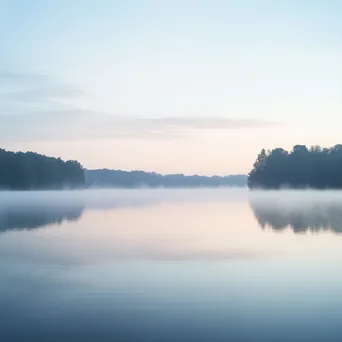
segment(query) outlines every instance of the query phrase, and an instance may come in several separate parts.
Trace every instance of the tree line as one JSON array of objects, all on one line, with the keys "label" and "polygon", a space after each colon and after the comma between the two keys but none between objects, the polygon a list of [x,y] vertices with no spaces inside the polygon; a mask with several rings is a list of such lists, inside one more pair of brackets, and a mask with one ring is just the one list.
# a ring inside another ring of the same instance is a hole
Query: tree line
[{"label": "tree line", "polygon": [[85,170],[86,185],[89,187],[102,187],[125,188],[133,188],[144,187],[155,188],[159,187],[170,188],[184,188],[236,186],[243,187],[247,185],[247,175],[215,176],[203,176],[195,175],[189,176],[182,174],[172,174],[164,175],[153,172],[135,171],[110,170],[106,169],[99,169],[97,170]]},{"label": "tree line", "polygon": [[342,145],[340,144],[329,148],[325,148],[318,146],[312,146],[308,148],[304,145],[295,145],[291,151],[289,152],[282,148],[276,148],[272,150],[268,150],[262,149],[256,159],[252,169],[248,175],[248,185],[251,189],[256,188],[277,189],[285,187],[292,188],[338,189],[342,188]]},{"label": "tree line", "polygon": [[31,152],[11,152],[0,148],[0,189],[13,190],[60,189],[83,187],[85,183],[84,169],[79,162],[72,160],[64,161],[59,158],[48,157],[43,155]]}]

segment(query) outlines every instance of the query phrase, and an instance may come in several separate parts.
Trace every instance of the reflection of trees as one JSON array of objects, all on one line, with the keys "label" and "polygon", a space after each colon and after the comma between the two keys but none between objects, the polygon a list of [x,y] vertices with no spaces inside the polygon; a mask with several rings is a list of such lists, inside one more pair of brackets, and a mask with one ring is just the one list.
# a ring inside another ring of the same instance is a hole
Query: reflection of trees
[{"label": "reflection of trees", "polygon": [[64,221],[74,221],[79,219],[83,212],[83,206],[78,204],[50,204],[18,205],[11,204],[13,205],[1,206],[0,209],[0,232],[15,229],[21,230],[22,229],[33,229],[48,225],[49,224],[60,224]]},{"label": "reflection of trees", "polygon": [[296,233],[307,232],[332,231],[336,233],[342,233],[342,202],[338,200],[338,202],[323,200],[308,201],[291,203],[290,201],[279,198],[270,198],[266,200],[251,200],[250,204],[254,212],[256,218],[259,224],[263,229],[269,227],[277,231],[280,231],[287,228],[291,228]]}]

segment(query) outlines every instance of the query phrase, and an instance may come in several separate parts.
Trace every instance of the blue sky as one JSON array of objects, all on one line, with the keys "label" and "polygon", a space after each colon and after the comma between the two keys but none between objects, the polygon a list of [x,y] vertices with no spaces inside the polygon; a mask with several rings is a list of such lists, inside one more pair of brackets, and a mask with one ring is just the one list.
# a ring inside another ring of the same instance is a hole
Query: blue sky
[{"label": "blue sky", "polygon": [[289,148],[298,143],[329,145],[341,143],[342,109],[342,1],[291,1],[241,0],[237,1],[149,0],[96,1],[0,0],[0,145],[8,149],[32,150],[61,157],[79,159],[86,167],[106,167],[128,169],[145,169],[163,172],[179,172],[213,174],[248,172],[256,155],[262,147],[271,148],[278,146]]}]

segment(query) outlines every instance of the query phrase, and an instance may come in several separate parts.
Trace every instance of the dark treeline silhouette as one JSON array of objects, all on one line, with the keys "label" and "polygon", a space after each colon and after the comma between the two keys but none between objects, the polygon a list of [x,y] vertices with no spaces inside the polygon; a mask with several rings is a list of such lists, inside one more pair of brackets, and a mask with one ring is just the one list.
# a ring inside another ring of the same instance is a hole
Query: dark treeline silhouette
[{"label": "dark treeline silhouette", "polygon": [[83,167],[76,161],[63,161],[62,159],[49,157],[31,152],[10,152],[0,148],[0,189],[17,190],[53,189],[71,188],[75,188],[84,186],[85,180]]},{"label": "dark treeline silhouette", "polygon": [[248,186],[251,188],[264,188],[275,189],[283,187],[296,188],[304,188],[308,187],[318,189],[338,189],[342,188],[342,145],[336,145],[330,148],[323,148],[319,146],[313,146],[309,148],[303,145],[295,145],[290,153],[282,148],[277,148],[270,151],[264,149],[260,152],[248,177]]},{"label": "dark treeline silhouette", "polygon": [[178,174],[162,175],[154,172],[134,171],[126,171],[102,169],[100,170],[86,170],[85,173],[86,183],[88,187],[104,187],[127,188],[147,187],[154,188],[160,187],[171,188],[179,188],[190,187],[194,188],[199,187],[212,187],[235,186],[243,187],[247,185],[247,175],[214,176],[210,177],[206,176],[201,176],[195,175],[191,176],[187,176],[183,174]]},{"label": "dark treeline silhouette", "polygon": [[296,233],[331,231],[335,233],[342,233],[342,201],[330,201],[326,200],[318,201],[304,201],[304,203],[290,203],[287,201],[278,200],[273,198],[271,201],[262,201],[258,200],[249,202],[252,208],[259,225],[264,229],[268,227],[272,228],[275,231],[282,231],[288,228],[292,229]]},{"label": "dark treeline silhouette", "polygon": [[156,188],[160,187],[169,188],[181,188],[214,187],[235,186],[242,187],[247,186],[247,175],[216,176],[201,176],[197,175],[187,176],[183,174],[175,174],[163,175],[153,172],[110,170],[106,169],[92,170],[85,170],[79,162],[71,160],[65,161],[59,158],[49,157],[32,152],[11,152],[0,148],[0,190],[29,190],[52,189],[65,189],[89,187],[136,188],[143,187]]}]

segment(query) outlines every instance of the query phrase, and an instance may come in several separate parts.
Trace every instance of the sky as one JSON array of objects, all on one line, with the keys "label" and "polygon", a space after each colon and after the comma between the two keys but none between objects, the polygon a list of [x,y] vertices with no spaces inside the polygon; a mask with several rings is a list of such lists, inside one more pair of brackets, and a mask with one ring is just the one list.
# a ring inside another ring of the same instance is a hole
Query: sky
[{"label": "sky", "polygon": [[290,149],[296,144],[331,146],[341,142],[342,105],[342,2],[337,0],[92,0],[0,0],[0,147],[11,150],[33,151],[66,159],[77,159],[87,168],[140,169],[165,173],[219,175],[249,172],[259,150],[280,147]]}]

